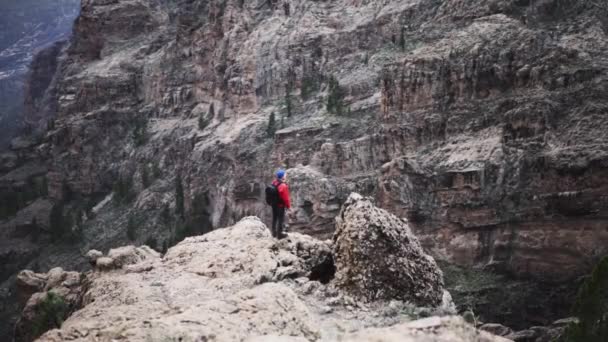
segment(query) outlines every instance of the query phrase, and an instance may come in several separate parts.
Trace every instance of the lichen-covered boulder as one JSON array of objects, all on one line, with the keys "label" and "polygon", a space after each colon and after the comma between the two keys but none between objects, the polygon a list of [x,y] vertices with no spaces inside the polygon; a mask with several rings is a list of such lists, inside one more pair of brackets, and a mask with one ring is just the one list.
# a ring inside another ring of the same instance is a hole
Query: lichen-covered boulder
[{"label": "lichen-covered boulder", "polygon": [[334,237],[334,252],[336,271],[335,281],[337,286],[357,296],[368,300],[385,299],[400,299],[422,305],[436,306],[441,304],[443,293],[443,278],[442,273],[433,258],[424,253],[417,239],[411,231],[406,221],[374,206],[369,198],[354,193],[349,196],[336,220],[336,231]]}]

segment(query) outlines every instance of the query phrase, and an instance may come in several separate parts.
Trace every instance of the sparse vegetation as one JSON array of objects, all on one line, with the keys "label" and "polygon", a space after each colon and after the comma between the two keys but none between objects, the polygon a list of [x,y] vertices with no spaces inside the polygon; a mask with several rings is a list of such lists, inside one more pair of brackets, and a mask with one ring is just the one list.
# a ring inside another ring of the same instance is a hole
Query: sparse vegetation
[{"label": "sparse vegetation", "polygon": [[136,120],[135,121],[135,127],[134,127],[132,135],[135,146],[140,146],[144,145],[147,141],[148,140],[147,127],[147,121],[143,119],[138,119]]},{"label": "sparse vegetation", "polygon": [[182,182],[181,175],[178,174],[175,180],[175,191],[176,211],[176,215],[183,219],[184,217],[185,212],[184,203],[184,192]]},{"label": "sparse vegetation", "polygon": [[142,184],[144,189],[149,187],[151,184],[150,176],[149,171],[148,165],[143,165],[141,172]]},{"label": "sparse vegetation", "polygon": [[403,50],[405,49],[405,29],[403,28],[401,28],[399,40],[399,45],[402,51]]},{"label": "sparse vegetation", "polygon": [[467,311],[475,312],[475,319],[485,322],[500,322],[514,329],[524,329],[529,327],[529,322],[539,316],[555,319],[568,316],[568,309],[566,304],[571,296],[572,290],[569,284],[559,285],[553,284],[545,284],[529,281],[513,279],[501,273],[496,273],[490,270],[474,269],[441,262],[440,266],[443,272],[446,289],[451,293],[458,310],[461,314]]},{"label": "sparse vegetation", "polygon": [[51,210],[50,217],[50,232],[52,241],[59,241],[64,235],[66,230],[65,226],[66,226],[64,218],[63,209],[63,205],[60,201],[59,203],[54,204]]},{"label": "sparse vegetation", "polygon": [[342,115],[344,111],[344,106],[343,99],[345,95],[343,90],[340,85],[338,81],[334,76],[330,76],[328,82],[328,89],[327,108],[327,112],[338,115]]},{"label": "sparse vegetation", "polygon": [[136,195],[133,189],[133,183],[132,176],[120,176],[116,182],[113,187],[114,196],[113,199],[117,204],[124,204],[129,203],[134,200]]},{"label": "sparse vegetation", "polygon": [[178,222],[176,227],[174,239],[175,243],[180,241],[187,237],[206,233],[211,230],[211,223],[209,219],[209,214],[207,210],[208,200],[206,196],[201,194],[194,195],[192,202],[192,210],[188,218],[189,219],[183,219]]},{"label": "sparse vegetation", "polygon": [[292,88],[289,82],[286,87],[284,101],[285,110],[287,117],[291,117],[291,116],[293,112],[293,103],[291,95],[291,90]]},{"label": "sparse vegetation", "polygon": [[162,223],[167,224],[169,224],[171,220],[171,215],[169,207],[166,203],[163,207],[162,211],[161,209],[161,214],[160,216]]},{"label": "sparse vegetation", "polygon": [[68,313],[69,307],[63,298],[51,291],[49,291],[46,296],[41,302],[37,309],[38,313],[35,320],[32,325],[33,329],[33,334],[36,338],[45,332],[52,329],[61,327],[62,324]]},{"label": "sparse vegetation", "polygon": [[308,75],[304,75],[302,80],[301,91],[301,96],[303,100],[306,100],[310,98],[310,96],[319,90],[319,83],[314,76]]},{"label": "sparse vegetation", "polygon": [[574,315],[579,318],[579,322],[571,324],[567,329],[561,341],[568,342],[604,342],[608,334],[608,256],[602,259],[594,269],[590,277],[584,282],[579,291],[574,308]]},{"label": "sparse vegetation", "polygon": [[52,207],[50,215],[50,237],[53,242],[61,242],[76,243],[82,239],[82,229],[81,210],[70,210],[66,208],[63,202],[58,202]]},{"label": "sparse vegetation", "polygon": [[127,237],[130,241],[135,241],[137,237],[137,224],[136,219],[134,215],[130,215],[128,220],[127,225],[126,231]]},{"label": "sparse vegetation", "polygon": [[290,6],[289,2],[284,2],[283,5],[284,13],[286,16],[290,16]]},{"label": "sparse vegetation", "polygon": [[276,121],[275,114],[276,113],[272,112],[269,118],[268,124],[266,132],[268,137],[274,137],[274,135],[276,131]]},{"label": "sparse vegetation", "polygon": [[47,189],[48,187],[46,177],[38,177],[30,178],[25,185],[12,189],[7,189],[0,193],[0,219],[8,218],[16,214],[20,210],[39,197],[47,196],[48,192]]},{"label": "sparse vegetation", "polygon": [[145,244],[146,245],[153,249],[158,251],[157,241],[158,240],[154,237],[151,236],[146,239]]}]

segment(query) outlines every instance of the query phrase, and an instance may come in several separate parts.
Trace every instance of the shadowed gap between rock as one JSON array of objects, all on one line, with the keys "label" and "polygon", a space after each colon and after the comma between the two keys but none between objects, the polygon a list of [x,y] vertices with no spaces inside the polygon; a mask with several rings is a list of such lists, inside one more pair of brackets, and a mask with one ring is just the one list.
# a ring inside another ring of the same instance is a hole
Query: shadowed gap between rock
[{"label": "shadowed gap between rock", "polygon": [[334,277],[336,270],[334,262],[333,257],[330,253],[323,262],[313,267],[309,276],[309,279],[313,281],[318,281],[324,284],[328,284]]}]

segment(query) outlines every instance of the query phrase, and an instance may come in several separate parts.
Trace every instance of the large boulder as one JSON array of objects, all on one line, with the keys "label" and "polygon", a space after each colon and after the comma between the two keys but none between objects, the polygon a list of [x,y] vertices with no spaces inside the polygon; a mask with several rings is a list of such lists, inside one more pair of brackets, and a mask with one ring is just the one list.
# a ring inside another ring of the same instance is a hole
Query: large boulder
[{"label": "large boulder", "polygon": [[337,286],[357,296],[368,300],[387,299],[399,299],[425,306],[436,306],[441,303],[443,294],[443,275],[433,258],[424,253],[418,240],[412,233],[406,221],[374,206],[370,199],[354,193],[349,196],[336,220],[336,229],[334,237],[334,251],[336,270],[335,279]]}]

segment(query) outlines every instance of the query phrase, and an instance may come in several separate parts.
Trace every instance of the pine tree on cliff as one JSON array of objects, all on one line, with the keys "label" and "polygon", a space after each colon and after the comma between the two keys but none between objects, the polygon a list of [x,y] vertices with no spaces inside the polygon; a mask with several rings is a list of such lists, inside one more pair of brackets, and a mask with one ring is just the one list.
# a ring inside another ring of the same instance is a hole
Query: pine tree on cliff
[{"label": "pine tree on cliff", "polygon": [[328,91],[327,108],[327,112],[334,114],[339,115],[343,114],[344,108],[343,97],[344,99],[344,92],[340,85],[338,81],[334,76],[330,76],[328,83],[329,87]]},{"label": "pine tree on cliff", "polygon": [[175,181],[175,187],[176,209],[176,213],[179,217],[184,218],[184,212],[185,214],[184,205],[184,192],[182,182],[181,175],[178,174]]},{"label": "pine tree on cliff", "polygon": [[292,113],[292,109],[293,105],[292,104],[291,92],[292,86],[291,88],[290,83],[288,83],[287,87],[286,85],[285,97],[284,102],[285,100],[285,106],[287,117],[291,117]]},{"label": "pine tree on cliff", "polygon": [[401,28],[400,36],[399,41],[399,45],[402,50],[406,49],[405,48],[405,38],[404,36],[405,32],[404,28]]},{"label": "pine tree on cliff", "polygon": [[273,137],[276,131],[276,121],[275,114],[276,113],[272,112],[269,118],[267,130],[267,133],[268,137]]}]

